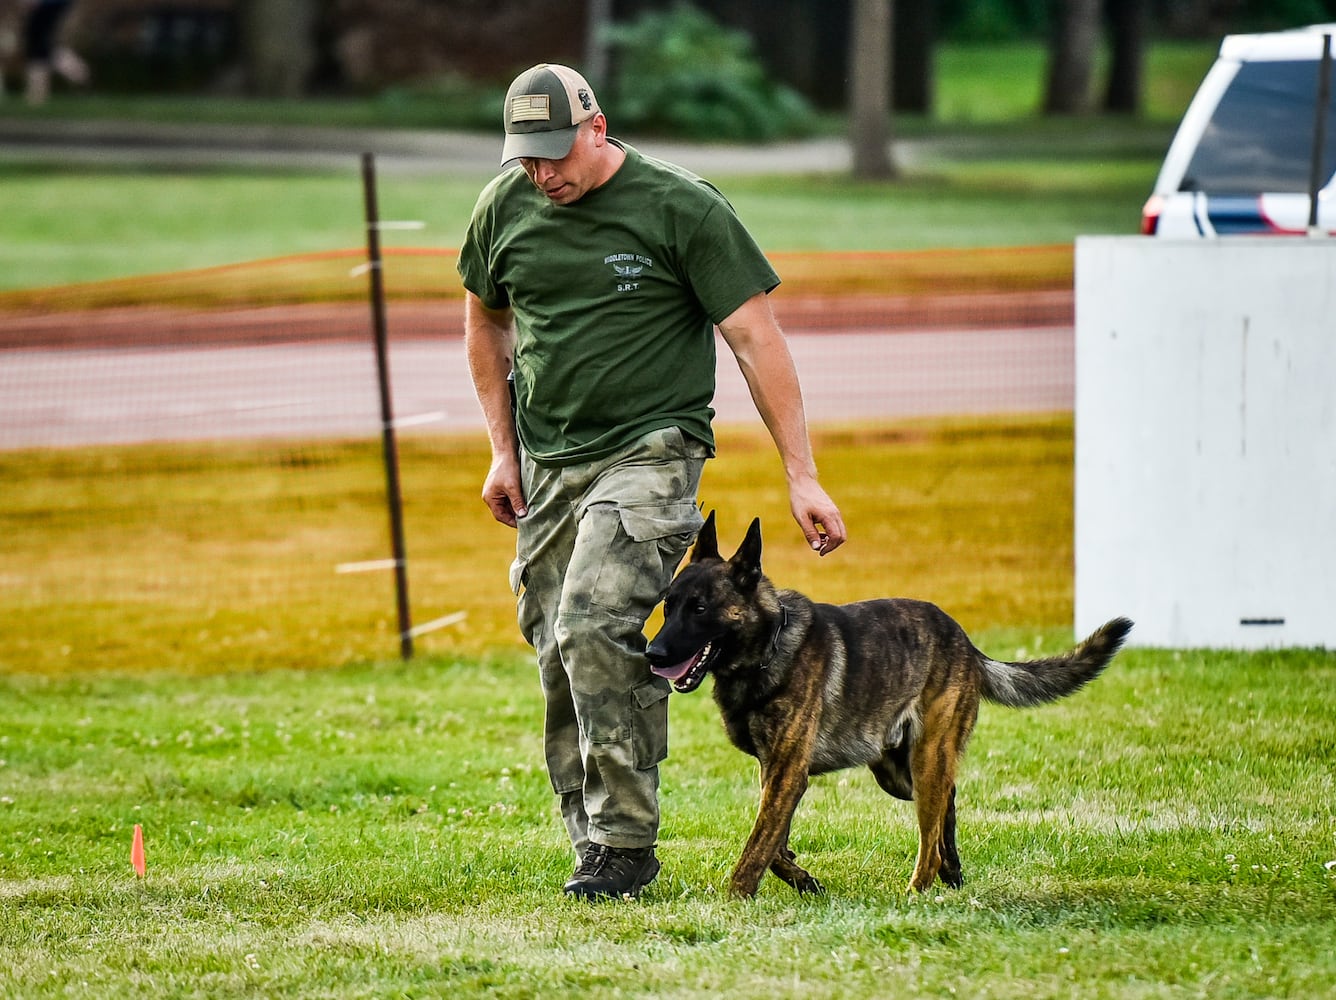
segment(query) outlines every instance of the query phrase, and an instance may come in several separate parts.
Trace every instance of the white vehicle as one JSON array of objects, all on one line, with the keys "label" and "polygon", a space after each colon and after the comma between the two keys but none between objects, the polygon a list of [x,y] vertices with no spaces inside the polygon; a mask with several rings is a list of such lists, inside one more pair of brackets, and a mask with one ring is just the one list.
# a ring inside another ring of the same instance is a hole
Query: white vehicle
[{"label": "white vehicle", "polygon": [[[1195,237],[1246,234],[1302,235],[1308,231],[1312,158],[1324,34],[1332,36],[1331,51],[1336,58],[1336,23],[1273,33],[1225,36],[1217,59],[1193,99],[1170,146],[1152,193],[1143,210],[1141,232],[1162,237]],[[1336,236],[1336,101],[1328,99],[1319,185],[1317,230]]]}]

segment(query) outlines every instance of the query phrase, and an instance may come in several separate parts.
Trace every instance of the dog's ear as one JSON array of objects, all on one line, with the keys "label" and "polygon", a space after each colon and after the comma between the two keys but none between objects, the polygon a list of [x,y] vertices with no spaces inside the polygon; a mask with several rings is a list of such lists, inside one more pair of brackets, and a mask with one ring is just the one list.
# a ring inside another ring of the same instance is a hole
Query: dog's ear
[{"label": "dog's ear", "polygon": [[698,534],[691,556],[690,562],[697,562],[709,559],[720,559],[717,540],[715,517],[715,512],[711,510]]},{"label": "dog's ear", "polygon": [[744,591],[754,590],[761,578],[761,553],[762,549],[761,532],[761,523],[759,518],[754,518],[741,545],[730,561],[730,571],[735,584]]}]

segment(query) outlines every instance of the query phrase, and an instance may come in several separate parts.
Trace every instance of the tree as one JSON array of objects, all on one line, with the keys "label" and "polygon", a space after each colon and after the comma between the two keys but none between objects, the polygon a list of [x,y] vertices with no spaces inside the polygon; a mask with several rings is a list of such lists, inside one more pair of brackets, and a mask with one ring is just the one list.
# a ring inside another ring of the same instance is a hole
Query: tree
[{"label": "tree", "polygon": [[317,60],[316,40],[317,0],[245,0],[241,13],[243,59],[248,90],[259,96],[293,98],[303,96]]},{"label": "tree", "polygon": [[935,97],[934,48],[936,25],[936,0],[915,0],[911,2],[895,4],[893,12],[892,98],[893,110],[926,115],[932,112]]},{"label": "tree", "polygon": [[853,172],[856,177],[869,179],[894,177],[896,173],[890,150],[891,135],[890,120],[890,72],[893,0],[854,0],[849,42],[850,84],[850,136],[853,158]]},{"label": "tree", "polygon": [[1107,14],[1110,38],[1111,58],[1103,103],[1105,110],[1118,113],[1137,114],[1141,111],[1145,20],[1145,0],[1107,0]]},{"label": "tree", "polygon": [[596,90],[609,82],[609,48],[607,34],[609,28],[613,22],[613,0],[589,0],[586,12],[586,26],[584,64],[586,78]]},{"label": "tree", "polygon": [[1099,33],[1100,9],[1099,0],[1055,0],[1048,55],[1048,70],[1043,108],[1045,115],[1075,115],[1089,112],[1094,56]]}]

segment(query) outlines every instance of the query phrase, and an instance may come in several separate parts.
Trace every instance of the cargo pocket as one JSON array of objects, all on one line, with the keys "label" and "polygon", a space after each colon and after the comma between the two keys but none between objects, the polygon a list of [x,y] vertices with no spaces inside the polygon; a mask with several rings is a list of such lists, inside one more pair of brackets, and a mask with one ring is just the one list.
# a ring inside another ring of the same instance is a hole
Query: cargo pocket
[{"label": "cargo pocket", "polygon": [[668,747],[668,701],[670,686],[666,681],[657,678],[633,689],[634,715],[632,727],[633,752],[636,767],[641,770],[657,765],[667,757]]},{"label": "cargo pocket", "polygon": [[689,545],[703,525],[703,518],[695,503],[687,501],[643,507],[635,506],[622,506],[617,509],[625,533],[634,541],[662,541],[676,538],[683,550]]},{"label": "cargo pocket", "polygon": [[703,524],[703,518],[693,501],[643,506],[617,506],[618,529],[601,564],[590,595],[591,603],[620,614],[628,614],[644,619],[661,599],[678,565]]}]

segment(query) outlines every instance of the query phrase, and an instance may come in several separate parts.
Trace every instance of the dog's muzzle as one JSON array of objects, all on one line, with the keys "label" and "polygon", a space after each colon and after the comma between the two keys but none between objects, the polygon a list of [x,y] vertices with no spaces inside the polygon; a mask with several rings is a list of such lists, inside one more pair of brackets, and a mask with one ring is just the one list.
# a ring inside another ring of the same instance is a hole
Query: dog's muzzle
[{"label": "dog's muzzle", "polygon": [[671,665],[656,661],[660,660],[652,646],[647,652],[651,660],[651,672],[670,681],[675,691],[685,693],[692,691],[700,685],[710,668],[711,662],[717,652],[718,648],[715,642],[710,642],[686,660]]}]

